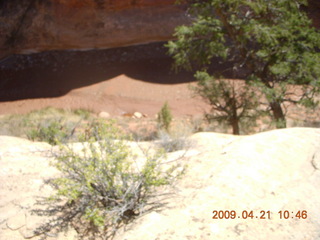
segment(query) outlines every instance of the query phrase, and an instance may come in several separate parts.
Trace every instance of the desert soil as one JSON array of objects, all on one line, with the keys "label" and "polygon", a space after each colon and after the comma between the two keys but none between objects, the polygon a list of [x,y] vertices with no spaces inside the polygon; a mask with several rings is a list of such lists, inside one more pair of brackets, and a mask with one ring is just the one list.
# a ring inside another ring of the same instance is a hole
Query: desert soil
[{"label": "desert soil", "polygon": [[[77,51],[54,51],[25,55],[14,55],[1,61],[0,66],[0,114],[21,114],[49,106],[66,109],[76,109],[83,108],[97,113],[102,112],[108,112],[112,117],[123,116],[129,116],[135,112],[139,112],[152,118],[157,114],[164,103],[168,101],[174,117],[191,118],[200,119],[211,107],[201,99],[195,96],[189,87],[196,84],[192,73],[184,71],[176,72],[173,68],[173,61],[167,54],[167,50],[163,42],[135,46],[101,50]],[[320,126],[320,111],[312,111],[307,114],[300,109],[288,107],[288,115],[289,119],[288,126],[294,126],[296,120],[303,121],[299,126]],[[228,70],[230,66],[214,64],[211,70]],[[227,77],[235,79],[231,72],[227,71]]]},{"label": "desert soil", "polygon": [[84,52],[74,51],[55,51],[29,55],[18,55],[7,58],[0,65],[0,114],[17,113],[23,113],[49,106],[67,109],[84,108],[98,113],[104,111],[114,116],[119,116],[132,113],[137,111],[153,117],[160,109],[164,102],[168,102],[175,116],[200,115],[209,107],[201,100],[192,96],[189,86],[194,80],[191,73],[183,72],[175,73],[172,68],[172,61],[167,55],[162,43],[114,49]]}]

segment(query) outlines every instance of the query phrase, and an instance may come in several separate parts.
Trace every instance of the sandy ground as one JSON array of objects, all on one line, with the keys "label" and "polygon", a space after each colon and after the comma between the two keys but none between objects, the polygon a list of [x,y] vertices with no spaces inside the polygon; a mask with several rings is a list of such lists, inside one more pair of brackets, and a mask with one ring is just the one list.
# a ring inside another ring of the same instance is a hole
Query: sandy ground
[{"label": "sandy ground", "polygon": [[119,75],[114,78],[97,83],[90,86],[82,87],[71,91],[63,96],[47,98],[24,99],[13,101],[0,102],[0,114],[17,113],[23,113],[49,106],[67,109],[71,109],[84,108],[97,113],[104,111],[109,113],[114,116],[118,116],[136,112],[140,112],[149,116],[153,116],[158,112],[165,101],[168,101],[174,115],[177,116],[188,116],[201,115],[208,106],[200,99],[192,97],[192,93],[189,89],[189,84],[185,83],[173,85],[168,84],[146,83],[129,77],[125,75]]},{"label": "sandy ground", "polygon": [[[167,50],[164,46],[165,43],[152,43],[150,44],[103,50],[77,51],[53,51],[28,55],[14,55],[0,62],[0,114],[20,114],[50,106],[67,109],[76,109],[83,108],[98,113],[102,111],[108,112],[113,117],[128,115],[139,112],[153,118],[159,111],[163,104],[168,101],[174,117],[189,117],[198,118],[211,108],[202,99],[194,97],[189,85],[196,85],[192,72],[182,71],[177,72],[173,70],[173,61],[167,54]],[[319,127],[320,111],[312,111],[307,114],[300,109],[288,107],[288,116],[293,122],[299,120],[314,122],[305,126]],[[223,66],[214,63],[211,71],[223,70],[227,72],[227,78],[241,78],[241,76],[234,76],[229,72],[230,66]],[[291,122],[289,126],[295,126]]]},{"label": "sandy ground", "polygon": [[191,73],[183,72],[175,73],[172,69],[172,60],[167,55],[162,43],[148,45],[96,51],[78,52],[80,51],[49,52],[25,56],[21,55],[12,56],[1,63],[0,68],[0,114],[17,113],[23,113],[49,106],[67,109],[85,108],[97,112],[106,111],[112,115],[117,116],[138,111],[153,117],[160,109],[167,100],[175,116],[201,115],[208,106],[198,98],[193,98],[189,86],[194,80]]}]

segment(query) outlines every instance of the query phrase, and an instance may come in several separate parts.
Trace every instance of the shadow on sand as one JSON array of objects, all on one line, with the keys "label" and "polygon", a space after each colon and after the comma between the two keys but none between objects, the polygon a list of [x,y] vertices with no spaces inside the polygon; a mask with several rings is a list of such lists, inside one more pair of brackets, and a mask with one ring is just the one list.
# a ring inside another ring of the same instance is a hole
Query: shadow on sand
[{"label": "shadow on sand", "polygon": [[0,101],[11,101],[24,99],[54,97],[63,96],[73,89],[79,88],[111,79],[119,75],[124,74],[131,78],[143,81],[164,84],[174,84],[194,81],[193,73],[182,71],[176,73],[172,70],[173,60],[166,54],[167,50],[164,46],[164,42],[126,47],[102,50],[74,51],[70,50],[66,51],[52,51],[27,55],[12,55],[0,63]]}]

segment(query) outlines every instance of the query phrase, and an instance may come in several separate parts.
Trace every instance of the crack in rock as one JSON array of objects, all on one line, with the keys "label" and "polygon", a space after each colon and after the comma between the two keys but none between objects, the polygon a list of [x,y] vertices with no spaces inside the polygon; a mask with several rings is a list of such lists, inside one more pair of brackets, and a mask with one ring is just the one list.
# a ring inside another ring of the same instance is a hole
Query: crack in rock
[{"label": "crack in rock", "polygon": [[320,170],[319,166],[320,156],[319,152],[317,150],[317,152],[313,154],[311,161],[311,163],[312,167],[316,170],[314,171]]}]

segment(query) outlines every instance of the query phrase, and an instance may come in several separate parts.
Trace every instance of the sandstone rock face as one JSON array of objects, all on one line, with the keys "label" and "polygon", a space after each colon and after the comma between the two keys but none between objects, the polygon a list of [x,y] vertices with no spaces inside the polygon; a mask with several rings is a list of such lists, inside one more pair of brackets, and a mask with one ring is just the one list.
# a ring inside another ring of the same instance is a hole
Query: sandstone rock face
[{"label": "sandstone rock face", "polygon": [[[174,4],[175,0],[60,0],[2,0],[0,4],[0,59],[12,54],[24,54],[48,50],[77,49],[84,50],[98,48],[109,48],[158,41],[171,40],[173,31],[176,26],[189,23],[190,19],[185,14],[186,6],[182,5],[178,6]],[[318,0],[309,0],[308,13],[313,20],[315,26],[320,27],[319,20],[320,5]]]},{"label": "sandstone rock face", "polygon": [[[319,218],[320,200],[319,188],[320,184],[320,130],[308,128],[292,128],[261,133],[250,136],[236,136],[214,133],[197,133],[190,138],[194,143],[193,149],[190,149],[182,160],[189,165],[187,173],[180,181],[172,198],[167,199],[168,204],[164,209],[147,214],[128,226],[126,231],[120,230],[115,239],[157,239],[161,240],[168,239],[221,239],[225,240],[244,239],[264,240],[269,239],[298,240],[318,240],[320,235],[320,222]],[[48,189],[42,187],[43,180],[55,175],[57,171],[49,166],[47,154],[50,150],[50,146],[45,143],[34,143],[26,140],[10,137],[0,136],[0,184],[0,239],[40,239],[33,231],[40,224],[45,221],[42,217],[30,214],[37,196],[48,196]],[[235,219],[221,217],[217,219],[212,219],[214,210],[221,211],[236,211],[237,215]],[[69,232],[50,237],[50,239],[75,239],[76,232],[70,228]],[[167,156],[173,159],[180,156],[181,152],[173,152]],[[253,218],[249,217],[245,218],[244,211],[253,212]],[[280,217],[279,211],[288,211],[285,219]],[[304,217],[296,214],[306,210]]]},{"label": "sandstone rock face", "polygon": [[[119,235],[116,239],[195,239],[208,240],[217,239],[230,240],[239,239],[243,240],[248,239],[263,240],[270,239],[299,240],[306,239],[315,240],[320,238],[320,222],[319,217],[320,197],[319,193],[320,181],[319,161],[320,145],[320,130],[295,128],[262,133],[251,136],[239,137],[213,133],[198,133],[191,138],[197,142],[196,150],[200,153],[188,158],[189,171],[178,186],[176,199],[170,202],[167,209],[144,216],[137,223],[132,225],[132,229]],[[236,211],[237,215],[236,219],[224,218],[212,219],[214,210],[219,211]],[[307,211],[306,219],[296,218],[296,213],[303,210]],[[242,219],[242,213],[253,211],[253,218]],[[289,219],[280,218],[279,211],[289,211]],[[270,210],[271,218],[262,219],[262,214]]]},{"label": "sandstone rock face", "polygon": [[313,21],[313,23],[316,28],[320,28],[320,19],[319,15],[320,11],[320,1],[316,0],[308,0],[309,4],[307,8],[307,13],[308,11],[309,16]]},{"label": "sandstone rock face", "polygon": [[183,6],[178,6],[174,5],[175,0],[140,0],[136,1],[126,0],[49,0],[42,1],[32,0],[6,0],[0,2],[0,47],[1,53],[0,58],[13,53],[29,53],[47,50],[58,49],[79,49],[108,48],[171,39],[173,31],[176,26],[187,22],[188,20],[184,13],[185,9]]}]

